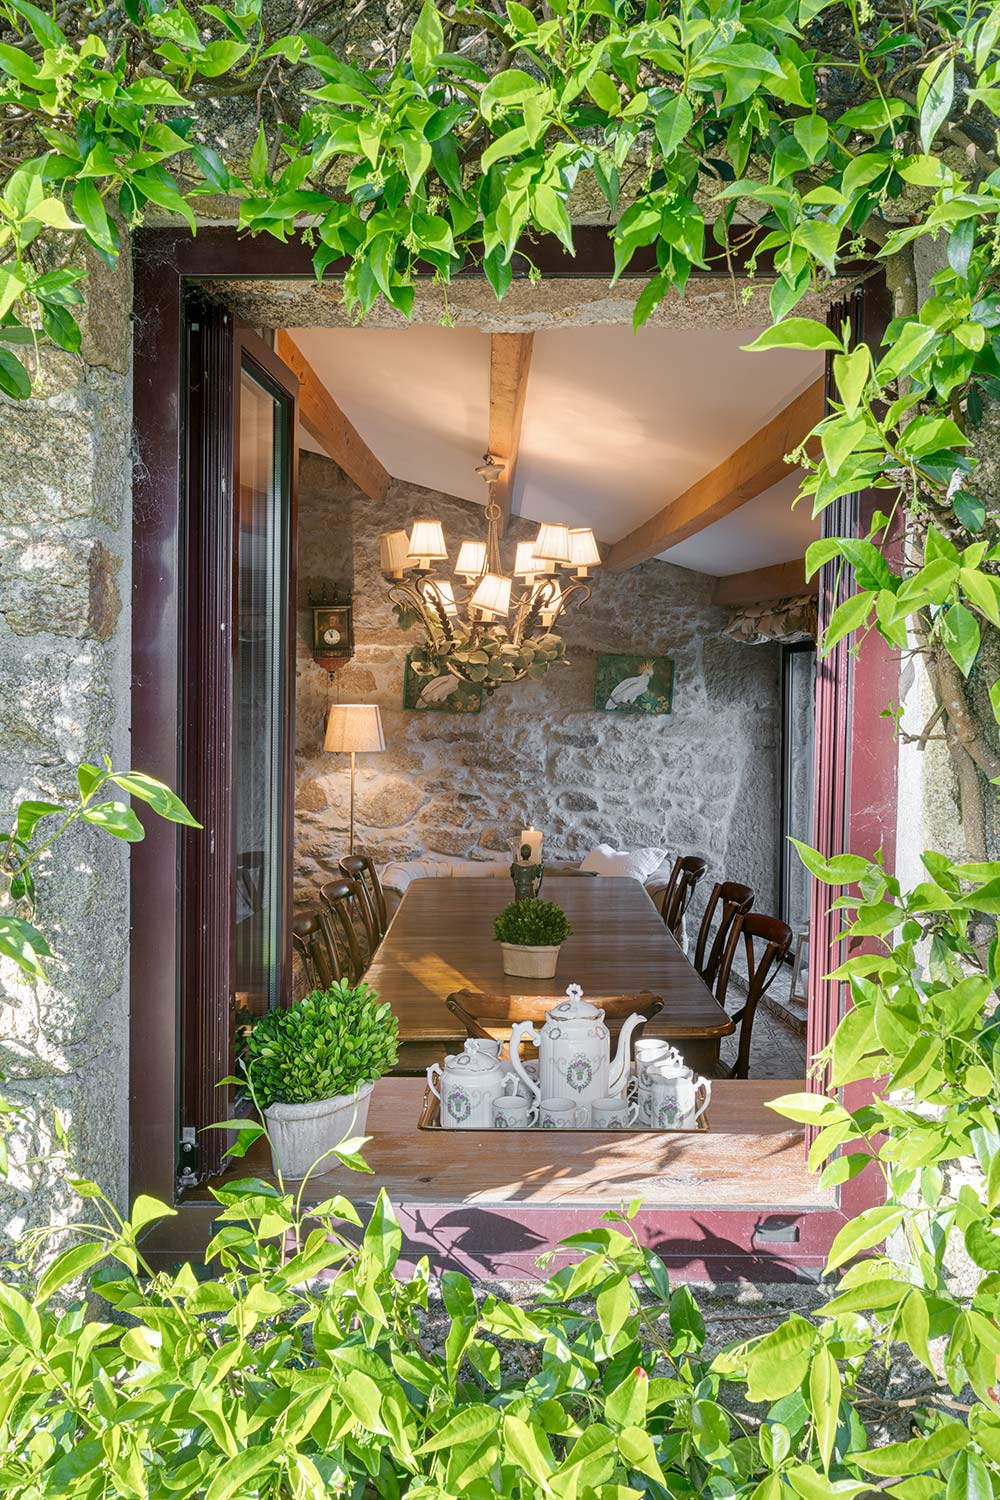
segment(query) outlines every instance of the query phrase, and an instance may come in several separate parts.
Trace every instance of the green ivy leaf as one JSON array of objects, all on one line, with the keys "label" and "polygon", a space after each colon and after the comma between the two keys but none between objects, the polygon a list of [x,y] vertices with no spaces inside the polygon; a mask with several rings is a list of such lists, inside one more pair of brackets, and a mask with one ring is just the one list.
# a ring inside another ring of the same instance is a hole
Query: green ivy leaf
[{"label": "green ivy leaf", "polygon": [[0,392],[14,400],[27,400],[31,393],[31,383],[29,375],[23,363],[10,350],[0,346]]},{"label": "green ivy leaf", "polygon": [[667,159],[671,158],[685,139],[693,123],[693,109],[687,97],[681,92],[672,96],[656,115],[655,124],[655,132],[663,157]]},{"label": "green ivy leaf", "polygon": [[974,534],[980,533],[985,525],[986,517],[986,503],[978,497],[963,489],[957,489],[952,496],[952,508],[961,525]]},{"label": "green ivy leaf", "polygon": [[875,591],[862,591],[843,602],[833,613],[823,637],[822,655],[827,657],[842,639],[865,624],[876,596]]},{"label": "green ivy leaf", "polygon": [[918,83],[916,97],[919,116],[920,139],[923,152],[929,153],[936,134],[947,119],[951,109],[954,97],[955,64],[952,57],[945,59],[935,59],[922,70]]},{"label": "green ivy leaf", "polygon": [[24,973],[32,978],[45,981],[46,977],[39,958],[51,956],[51,951],[41,932],[31,924],[16,917],[0,914],[0,954],[13,960]]},{"label": "green ivy leaf", "polygon": [[938,627],[941,641],[964,676],[968,678],[976,659],[981,645],[981,632],[977,619],[963,603],[957,601],[939,618]]},{"label": "green ivy leaf", "polygon": [[828,1272],[836,1269],[865,1251],[880,1244],[896,1229],[906,1216],[907,1210],[903,1207],[892,1205],[882,1205],[864,1210],[842,1228],[835,1237],[828,1256],[826,1267]]},{"label": "green ivy leaf", "polygon": [[442,20],[431,0],[425,0],[410,38],[410,56],[415,77],[420,84],[426,87],[434,75],[438,58],[444,50],[444,36]]},{"label": "green ivy leaf", "polygon": [[780,348],[804,350],[833,350],[841,353],[845,352],[842,340],[824,324],[812,319],[797,317],[788,319],[767,329],[750,344],[741,347],[748,352]]},{"label": "green ivy leaf", "polygon": [[145,836],[142,826],[135,814],[126,804],[116,801],[111,801],[84,808],[81,815],[84,821],[119,839],[129,842],[138,842],[143,840]]}]

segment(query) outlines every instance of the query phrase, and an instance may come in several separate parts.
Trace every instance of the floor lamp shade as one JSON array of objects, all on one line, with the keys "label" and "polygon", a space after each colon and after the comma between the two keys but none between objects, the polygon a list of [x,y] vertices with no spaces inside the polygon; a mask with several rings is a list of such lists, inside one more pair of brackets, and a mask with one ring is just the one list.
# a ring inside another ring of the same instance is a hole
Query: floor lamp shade
[{"label": "floor lamp shade", "polygon": [[351,755],[350,830],[349,853],[354,854],[355,794],[355,759],[357,753],[382,752],[386,749],[378,705],[355,705],[333,704],[328,711],[324,743],[324,749],[329,752],[347,752]]},{"label": "floor lamp shade", "polygon": [[381,752],[385,750],[385,744],[378,705],[352,705],[334,704],[329,708],[326,725],[324,749],[329,752]]}]

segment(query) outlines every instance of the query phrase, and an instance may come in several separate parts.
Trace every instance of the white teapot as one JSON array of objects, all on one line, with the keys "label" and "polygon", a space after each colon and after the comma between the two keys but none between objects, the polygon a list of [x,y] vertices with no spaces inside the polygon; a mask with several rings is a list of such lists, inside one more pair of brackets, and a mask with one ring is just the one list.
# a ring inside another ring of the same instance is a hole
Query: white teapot
[{"label": "white teapot", "polygon": [[[631,1034],[647,1019],[638,1013],[630,1016],[622,1027],[616,1057],[610,1058],[610,1035],[601,1009],[583,1000],[580,985],[570,985],[567,990],[568,998],[546,1013],[545,1023],[539,1034],[530,1021],[517,1023],[512,1027],[509,1052],[515,1074],[537,1099],[561,1096],[587,1102],[621,1094],[629,1079]],[[538,1045],[539,1053],[537,1079],[529,1075],[520,1057],[521,1043],[525,1038]]]},{"label": "white teapot", "polygon": [[495,1057],[481,1051],[464,1051],[445,1058],[444,1067],[435,1062],[427,1070],[427,1084],[440,1101],[441,1126],[445,1128],[492,1129],[492,1105],[495,1099],[515,1093],[518,1081],[512,1072]]}]

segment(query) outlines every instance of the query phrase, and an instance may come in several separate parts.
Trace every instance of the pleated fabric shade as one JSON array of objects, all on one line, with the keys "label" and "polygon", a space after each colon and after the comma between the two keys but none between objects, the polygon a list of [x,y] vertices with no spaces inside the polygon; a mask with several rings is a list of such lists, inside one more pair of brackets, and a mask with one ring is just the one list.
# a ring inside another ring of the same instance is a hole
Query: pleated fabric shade
[{"label": "pleated fabric shade", "polygon": [[326,726],[324,749],[330,752],[380,752],[386,750],[378,705],[361,705],[333,704],[329,709]]}]

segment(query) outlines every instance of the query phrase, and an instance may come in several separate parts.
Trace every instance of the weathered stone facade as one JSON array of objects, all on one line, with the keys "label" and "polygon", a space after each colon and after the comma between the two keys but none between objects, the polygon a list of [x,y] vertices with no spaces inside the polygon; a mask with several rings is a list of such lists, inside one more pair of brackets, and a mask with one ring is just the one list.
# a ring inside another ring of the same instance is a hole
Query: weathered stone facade
[{"label": "weathered stone facade", "polygon": [[[20,404],[0,399],[0,812],[5,828],[13,805],[26,796],[57,800],[76,795],[76,765],[108,753],[123,767],[129,759],[130,643],[129,639],[131,382],[130,265],[127,254],[113,273],[93,264],[81,357],[46,351],[31,400]],[[79,825],[38,869],[38,920],[55,953],[46,985],[31,986],[8,961],[0,961],[0,1066],[6,1094],[25,1108],[25,1120],[11,1139],[11,1177],[0,1185],[0,1240],[31,1224],[66,1221],[81,1203],[66,1185],[59,1156],[31,1164],[57,1147],[53,1124],[55,1110],[75,1139],[75,1166],[124,1201],[127,1180],[128,974],[128,846]]]},{"label": "weathered stone facade", "polygon": [[[396,480],[378,506],[366,499],[332,462],[311,452],[301,454],[298,571],[299,605],[297,715],[297,894],[303,899],[332,874],[346,849],[349,790],[348,762],[322,752],[323,715],[330,699],[379,703],[388,751],[358,758],[357,836],[378,859],[398,859],[428,852],[476,858],[507,848],[513,831],[533,821],[545,834],[550,857],[577,859],[599,842],[704,855],[715,877],[750,881],[764,909],[774,909],[778,844],[779,648],[739,645],[721,634],[732,612],[710,605],[708,577],[657,560],[620,574],[598,572],[592,599],[565,621],[569,666],[553,666],[544,680],[500,687],[478,715],[423,713],[401,708],[405,654],[418,638],[398,630],[379,570],[379,532],[409,526],[418,515],[439,515],[451,544],[483,534],[482,507]],[[598,652],[669,655],[675,662],[674,708],[670,716],[632,717],[594,710],[594,659]],[[354,594],[356,655],[331,681],[309,653],[309,601],[325,587]],[[532,522],[515,519],[505,548],[535,534]]]}]

